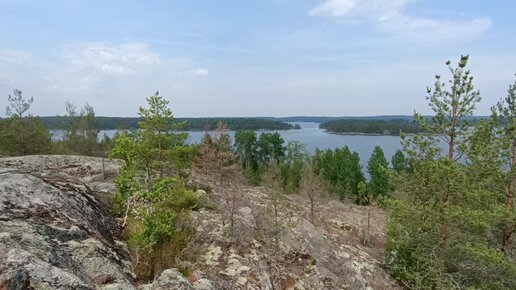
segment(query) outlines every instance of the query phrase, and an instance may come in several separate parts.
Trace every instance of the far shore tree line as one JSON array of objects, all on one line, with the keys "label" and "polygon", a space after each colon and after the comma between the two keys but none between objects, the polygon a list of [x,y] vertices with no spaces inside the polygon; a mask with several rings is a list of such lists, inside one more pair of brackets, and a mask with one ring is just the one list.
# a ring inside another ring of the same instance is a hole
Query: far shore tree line
[{"label": "far shore tree line", "polygon": [[191,177],[210,185],[222,198],[221,212],[224,216],[229,241],[241,243],[245,235],[237,230],[238,222],[233,216],[247,197],[242,184],[261,186],[268,197],[267,212],[259,212],[256,220],[261,222],[252,236],[277,248],[279,235],[287,223],[288,211],[284,201],[291,195],[303,195],[308,211],[307,217],[314,223],[325,214],[317,211],[318,203],[329,197],[358,204],[384,207],[389,213],[385,265],[391,276],[407,287],[415,289],[516,289],[515,237],[516,223],[514,196],[516,173],[516,82],[510,85],[506,96],[493,106],[490,118],[471,119],[482,94],[473,85],[474,78],[468,68],[469,56],[462,56],[456,66],[446,63],[451,76],[447,81],[436,75],[434,85],[427,89],[427,100],[434,115],[429,117],[417,113],[413,116],[418,129],[425,134],[401,132],[403,149],[396,152],[389,162],[380,146],[375,147],[366,167],[369,178],[365,177],[358,154],[347,147],[334,149],[318,150],[312,155],[308,154],[304,144],[294,141],[286,143],[279,133],[257,133],[251,130],[239,130],[232,141],[227,124],[218,121],[216,133],[206,133],[199,145],[186,144],[188,133],[176,131],[186,124],[175,120],[166,100],[158,92],[147,99],[148,107],[138,109],[141,120],[137,130],[121,130],[112,141],[97,142],[98,132],[93,121],[94,110],[86,104],[78,113],[74,105],[66,103],[67,116],[73,119],[61,142],[52,143],[49,133],[38,118],[28,114],[33,98],[25,99],[17,89],[8,97],[7,120],[0,123],[0,154],[9,155],[37,154],[55,152],[71,154],[102,155],[109,151],[109,157],[122,159],[126,162],[115,182],[118,191],[113,200],[113,212],[120,218],[134,261],[133,266],[137,274],[150,280],[158,273],[175,263],[175,257],[185,248],[195,232],[189,220],[189,213],[206,205]]}]

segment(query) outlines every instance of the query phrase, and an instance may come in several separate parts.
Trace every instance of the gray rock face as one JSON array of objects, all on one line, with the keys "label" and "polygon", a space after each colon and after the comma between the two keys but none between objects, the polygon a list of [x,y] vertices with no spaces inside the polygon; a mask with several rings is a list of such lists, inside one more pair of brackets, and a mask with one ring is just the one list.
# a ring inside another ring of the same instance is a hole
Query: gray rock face
[{"label": "gray rock face", "polygon": [[[208,288],[201,286],[197,289],[307,289],[401,289],[381,267],[385,237],[386,214],[379,208],[357,206],[330,199],[318,201],[315,221],[311,221],[309,200],[300,195],[288,195],[282,203],[279,213],[279,229],[274,236],[273,214],[268,196],[261,187],[248,187],[246,188],[215,188],[208,201],[218,207],[205,208],[193,213],[192,217],[197,226],[197,236],[183,252],[190,254],[188,261],[194,269],[203,271],[204,275],[196,278],[195,271],[189,278],[194,287],[207,281]],[[234,211],[234,228],[232,232],[227,217],[227,190],[238,190],[240,199]],[[370,212],[371,226],[367,228],[368,211]],[[370,237],[370,243],[363,242],[367,232]]]},{"label": "gray rock face", "polygon": [[162,274],[153,282],[152,287],[153,290],[166,290],[170,289],[185,290],[195,290],[190,283],[178,270],[174,268],[175,269],[168,269],[162,272]]},{"label": "gray rock face", "polygon": [[[46,156],[30,156],[17,158],[0,158],[0,289],[102,289],[133,289],[134,274],[130,270],[130,257],[121,238],[121,231],[106,205],[94,190],[83,182],[86,178],[92,182],[97,178],[97,185],[102,189],[102,183],[109,183],[110,179],[99,178],[92,167],[85,164],[93,163],[91,158],[84,159],[65,157],[52,159]],[[98,159],[96,164],[102,164]]]}]

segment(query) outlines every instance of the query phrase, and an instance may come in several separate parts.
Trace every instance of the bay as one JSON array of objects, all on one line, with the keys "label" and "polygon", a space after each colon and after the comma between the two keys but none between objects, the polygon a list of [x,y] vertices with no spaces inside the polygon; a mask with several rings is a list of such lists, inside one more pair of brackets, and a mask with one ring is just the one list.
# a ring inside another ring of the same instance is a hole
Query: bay
[{"label": "bay", "polygon": [[[302,129],[296,130],[268,131],[258,131],[257,134],[264,132],[278,132],[286,142],[295,140],[305,144],[309,153],[313,154],[317,148],[322,149],[330,149],[341,148],[347,145],[353,151],[357,152],[360,156],[361,162],[364,168],[375,147],[380,145],[389,161],[398,149],[402,149],[401,143],[401,138],[397,136],[367,135],[341,135],[328,133],[319,128],[319,123],[300,122],[292,124],[299,124]],[[201,140],[204,133],[203,131],[190,131],[188,141],[191,144],[198,144]],[[103,138],[104,134],[111,138],[115,135],[116,130],[101,130],[98,138]],[[63,132],[59,131],[54,131],[54,140],[61,140]],[[234,131],[230,131],[231,136],[234,137]]]}]

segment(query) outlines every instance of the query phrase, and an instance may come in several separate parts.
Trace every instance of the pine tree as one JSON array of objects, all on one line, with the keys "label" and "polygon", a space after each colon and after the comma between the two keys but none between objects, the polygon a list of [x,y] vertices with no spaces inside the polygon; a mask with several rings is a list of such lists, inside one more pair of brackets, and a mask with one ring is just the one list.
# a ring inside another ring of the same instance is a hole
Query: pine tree
[{"label": "pine tree", "polygon": [[[461,57],[456,68],[452,67],[449,60],[446,64],[452,76],[448,82],[449,88],[446,87],[446,83],[441,81],[439,74],[435,76],[434,88],[427,88],[427,98],[430,107],[435,114],[429,121],[420,114],[416,113],[414,117],[423,131],[430,134],[422,135],[417,135],[412,139],[412,144],[407,144],[407,146],[414,145],[419,151],[429,149],[430,153],[428,157],[432,158],[434,153],[439,152],[440,148],[436,138],[440,138],[448,147],[447,158],[449,162],[455,162],[462,154],[465,149],[465,143],[469,134],[468,130],[469,126],[467,117],[472,115],[476,107],[476,104],[481,100],[480,93],[474,89],[473,80],[470,70],[466,69],[470,57],[467,55]],[[441,236],[443,241],[447,240],[448,232],[446,210],[443,210],[441,214],[442,223],[441,228]],[[442,203],[444,208],[449,206],[451,191],[446,191],[442,197]],[[454,154],[460,153],[458,157]]]},{"label": "pine tree", "polygon": [[98,138],[99,130],[97,125],[95,122],[95,115],[94,108],[87,103],[86,103],[83,108],[81,112],[79,123],[79,134],[81,137],[80,153],[89,156],[99,155],[100,148],[98,142]]},{"label": "pine tree", "polygon": [[[442,132],[440,136],[450,148],[455,148],[443,156],[439,152],[439,147],[432,135],[416,135],[410,139],[404,139],[409,158],[410,172],[395,175],[397,188],[392,194],[396,199],[389,200],[390,212],[386,250],[386,264],[392,275],[411,288],[420,289],[510,289],[516,288],[516,266],[507,247],[508,256],[500,250],[500,238],[504,236],[502,232],[506,225],[514,224],[506,210],[506,199],[510,181],[512,145],[511,138],[505,138],[506,126],[505,117],[495,115],[493,120],[483,120],[472,126],[464,127],[465,117],[471,114],[478,97],[478,92],[473,92],[470,75],[465,72],[458,82],[464,85],[464,89],[457,88],[442,94],[450,98],[438,104],[442,108],[434,119],[425,119],[428,132]],[[459,67],[465,68],[464,57]],[[467,157],[457,163],[463,153]],[[470,91],[469,99],[463,95]],[[443,115],[447,109],[452,113]],[[455,107],[458,113],[453,113]],[[433,127],[436,131],[428,130]]]},{"label": "pine tree", "polygon": [[[184,124],[174,123],[172,112],[168,106],[168,101],[157,93],[147,99],[149,107],[139,109],[140,114],[144,119],[140,124],[140,130],[132,132],[123,132],[116,137],[110,153],[110,158],[120,158],[126,161],[125,165],[119,170],[119,175],[115,181],[118,191],[114,198],[113,205],[115,213],[123,217],[123,223],[131,252],[142,261],[136,267],[135,272],[146,279],[151,279],[165,268],[175,263],[175,258],[186,245],[187,241],[192,237],[194,230],[190,228],[188,220],[189,211],[197,208],[198,197],[192,190],[188,189],[180,169],[189,168],[193,150],[193,146],[186,145],[187,133],[175,133],[171,131],[178,128]],[[182,219],[182,223],[177,222]]]},{"label": "pine tree", "polygon": [[150,151],[146,153],[146,169],[149,181],[152,180],[155,170],[159,177],[162,178],[167,174],[171,174],[170,170],[177,170],[180,162],[183,155],[189,151],[186,145],[187,133],[174,133],[174,131],[185,126],[185,123],[178,123],[173,121],[173,115],[171,109],[168,108],[169,101],[165,99],[157,91],[154,95],[147,98],[149,108],[140,107],[138,115],[145,120],[139,123],[139,141],[143,147],[148,148]]},{"label": "pine tree", "polygon": [[509,86],[507,97],[499,102],[493,109],[493,116],[496,121],[498,121],[498,128],[497,135],[501,138],[503,155],[505,161],[504,164],[508,169],[508,173],[504,180],[505,194],[506,222],[505,220],[502,236],[501,248],[506,250],[512,234],[516,231],[516,215],[514,209],[514,190],[516,179],[516,82],[515,82]]}]

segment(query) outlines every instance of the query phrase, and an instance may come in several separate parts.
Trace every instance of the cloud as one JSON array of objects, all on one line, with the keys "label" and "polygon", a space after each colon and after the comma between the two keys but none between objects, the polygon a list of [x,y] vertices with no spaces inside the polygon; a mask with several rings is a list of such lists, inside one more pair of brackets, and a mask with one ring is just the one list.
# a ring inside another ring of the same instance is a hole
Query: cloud
[{"label": "cloud", "polygon": [[398,16],[401,9],[405,7],[409,3],[415,0],[326,0],[324,3],[316,7],[309,12],[313,15],[336,17],[357,18],[357,19],[364,18],[372,18],[378,20],[384,20]]},{"label": "cloud", "polygon": [[412,16],[403,12],[406,6],[418,0],[328,0],[312,9],[309,14],[316,16],[325,16],[335,18],[347,23],[359,23],[364,22],[371,23],[382,31],[398,35],[402,37],[419,40],[447,40],[466,41],[472,39],[486,31],[491,25],[491,20],[487,17],[480,17],[471,19],[457,20],[424,18]]},{"label": "cloud", "polygon": [[209,74],[209,70],[207,69],[201,68],[197,68],[199,69],[190,70],[185,73],[186,75],[191,76],[204,76]]},{"label": "cloud", "polygon": [[0,61],[4,61],[14,63],[26,63],[32,60],[34,58],[31,54],[24,51],[12,49],[0,49]]},{"label": "cloud", "polygon": [[315,15],[327,15],[337,17],[346,16],[361,0],[329,0],[324,3],[318,6],[311,10],[310,14]]},{"label": "cloud", "polygon": [[135,115],[138,107],[145,104],[145,97],[158,90],[166,97],[172,99],[175,108],[176,101],[187,102],[187,96],[184,92],[204,81],[204,78],[188,77],[185,72],[190,72],[194,75],[206,75],[209,70],[201,68],[192,59],[177,57],[166,57],[157,53],[144,43],[122,43],[118,44],[96,43],[77,43],[62,46],[57,57],[32,54],[23,50],[0,49],[0,117],[6,95],[16,88],[20,89],[28,96],[34,95],[35,99],[31,112],[37,115],[47,115],[62,114],[64,109],[64,101],[68,100],[80,106],[87,100],[94,107],[98,115],[111,115],[130,116]]},{"label": "cloud", "polygon": [[89,73],[94,72],[98,72],[118,76],[124,76],[136,74],[147,68],[160,63],[160,57],[149,49],[147,45],[139,43],[130,43],[115,45],[112,46],[99,43],[88,43],[73,46],[66,50],[65,57],[76,71],[81,71]]},{"label": "cloud", "polygon": [[437,20],[433,19],[415,18],[402,16],[382,24],[381,29],[409,38],[418,40],[447,41],[451,40],[464,41],[472,39],[489,29],[491,25],[491,20],[486,17],[480,17],[465,21]]}]

